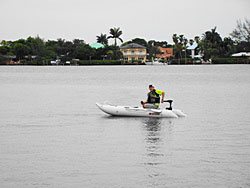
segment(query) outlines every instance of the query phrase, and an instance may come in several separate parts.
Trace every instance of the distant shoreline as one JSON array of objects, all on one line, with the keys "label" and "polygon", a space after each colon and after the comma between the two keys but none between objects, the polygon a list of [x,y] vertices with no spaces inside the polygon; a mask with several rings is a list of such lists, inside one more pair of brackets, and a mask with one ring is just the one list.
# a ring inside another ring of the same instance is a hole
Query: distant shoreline
[{"label": "distant shoreline", "polygon": [[115,64],[111,65],[113,64],[106,65],[102,64],[82,65],[35,65],[29,64],[23,65],[19,64],[11,65],[0,65],[0,67],[29,67],[48,67],[81,67],[88,66],[86,67],[95,66],[128,66],[141,66],[154,67],[171,66],[205,66],[222,65],[249,65],[250,63],[219,63],[215,64],[211,63],[212,64],[174,64],[158,65],[154,65],[136,64],[121,64],[119,65]]},{"label": "distant shoreline", "polygon": [[[140,62],[136,61],[132,62],[127,62],[121,59],[119,60],[107,60],[109,59],[101,60],[93,60],[95,59],[85,60],[75,59],[68,61],[53,61],[36,59],[32,60],[25,59],[23,60],[17,60],[13,61],[12,59],[0,59],[0,66],[28,66],[26,65],[35,66],[95,66],[100,66],[98,65],[105,66],[114,66],[112,65],[118,66],[127,65],[131,66],[136,65],[143,65],[147,64],[144,62]],[[165,65],[197,65],[218,64],[250,64],[250,57],[246,56],[241,56],[243,57],[215,57],[208,60],[207,61],[200,59],[185,58],[179,59],[169,59],[169,60],[165,62],[161,61],[156,61],[157,67],[158,66],[162,63],[163,67]],[[148,66],[152,66],[153,65],[148,65]],[[147,62],[149,61],[148,59]]]}]

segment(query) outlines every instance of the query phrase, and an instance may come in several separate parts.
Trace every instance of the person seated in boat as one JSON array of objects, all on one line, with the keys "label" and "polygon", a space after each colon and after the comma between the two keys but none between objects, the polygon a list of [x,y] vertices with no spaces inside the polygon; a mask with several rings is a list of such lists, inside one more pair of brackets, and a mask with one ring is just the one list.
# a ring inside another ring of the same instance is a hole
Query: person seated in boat
[{"label": "person seated in boat", "polygon": [[[156,88],[152,85],[149,85],[149,87],[150,93],[149,91],[147,101],[141,101],[141,103],[144,109],[145,108],[150,108],[155,109],[159,108],[160,104],[160,102],[163,103],[164,101],[165,92],[161,90],[155,89]],[[162,95],[162,99],[161,97]]]}]

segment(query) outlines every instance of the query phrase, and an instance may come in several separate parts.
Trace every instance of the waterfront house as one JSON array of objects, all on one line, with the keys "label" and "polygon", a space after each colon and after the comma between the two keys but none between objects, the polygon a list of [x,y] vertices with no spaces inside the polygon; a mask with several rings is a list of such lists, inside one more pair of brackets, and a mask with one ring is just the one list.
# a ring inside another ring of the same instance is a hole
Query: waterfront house
[{"label": "waterfront house", "polygon": [[135,43],[131,43],[120,47],[120,49],[123,55],[123,58],[125,63],[144,63],[146,62],[147,52],[146,47],[143,46]]},{"label": "waterfront house", "polygon": [[173,48],[159,47],[158,48],[160,52],[161,53],[156,54],[156,57],[157,59],[168,60],[172,57],[173,57]]},{"label": "waterfront house", "polygon": [[198,46],[198,44],[196,43],[193,44],[187,47],[187,50],[191,50],[191,56],[193,60],[195,57],[195,51]]}]

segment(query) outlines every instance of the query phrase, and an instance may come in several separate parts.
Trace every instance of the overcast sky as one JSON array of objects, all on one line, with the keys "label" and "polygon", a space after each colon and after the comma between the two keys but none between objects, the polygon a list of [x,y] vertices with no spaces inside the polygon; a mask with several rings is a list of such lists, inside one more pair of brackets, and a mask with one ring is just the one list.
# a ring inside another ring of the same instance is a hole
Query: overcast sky
[{"label": "overcast sky", "polygon": [[136,37],[146,38],[144,39],[166,40],[172,44],[172,33],[183,34],[188,38],[192,38],[197,35],[201,35],[206,31],[216,26],[218,31],[223,37],[227,36],[232,31],[236,24],[237,19],[250,18],[250,0],[0,0],[0,40],[13,40],[38,35],[46,40],[51,39],[64,38],[70,40],[77,38],[83,39],[88,43],[95,42],[97,36],[101,33],[108,33],[111,27],[120,27],[123,32],[123,38],[125,41]]}]

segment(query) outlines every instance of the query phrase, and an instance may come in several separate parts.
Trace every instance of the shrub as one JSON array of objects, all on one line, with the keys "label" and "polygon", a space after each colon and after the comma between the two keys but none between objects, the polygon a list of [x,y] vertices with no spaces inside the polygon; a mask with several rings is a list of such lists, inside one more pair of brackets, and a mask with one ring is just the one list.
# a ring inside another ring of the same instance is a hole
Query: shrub
[{"label": "shrub", "polygon": [[122,61],[118,60],[80,60],[78,63],[78,65],[121,65],[122,63]]},{"label": "shrub", "polygon": [[6,65],[6,63],[8,59],[9,58],[3,57],[5,56],[0,55],[0,65]]},{"label": "shrub", "polygon": [[213,58],[212,60],[212,64],[250,64],[250,59],[245,57],[233,58],[235,57],[231,57],[229,58]]},{"label": "shrub", "polygon": [[185,58],[181,58],[183,59],[174,59],[170,60],[170,64],[176,65],[181,64],[183,65],[188,64],[193,64],[193,62],[191,58],[186,58],[186,61]]},{"label": "shrub", "polygon": [[27,60],[23,59],[25,60],[21,60],[21,64],[19,65],[28,65],[35,66],[39,66],[43,65],[43,62],[40,60],[35,60],[29,61],[31,60]]}]

